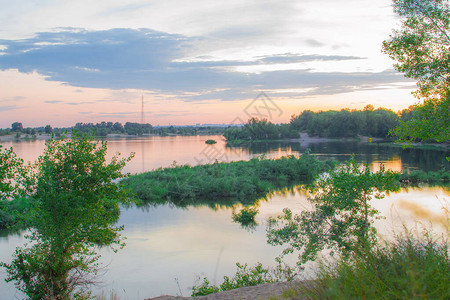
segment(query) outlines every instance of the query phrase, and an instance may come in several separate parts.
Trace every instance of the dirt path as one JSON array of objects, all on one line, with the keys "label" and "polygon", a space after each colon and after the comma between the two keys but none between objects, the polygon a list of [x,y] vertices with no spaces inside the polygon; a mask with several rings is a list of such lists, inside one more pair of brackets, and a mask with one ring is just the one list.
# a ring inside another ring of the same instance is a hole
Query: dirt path
[{"label": "dirt path", "polygon": [[[283,291],[292,287],[299,284],[299,282],[283,282],[264,284],[256,286],[249,287],[245,287],[228,291],[211,294],[206,296],[192,297],[170,296],[165,295],[153,298],[145,299],[148,300],[183,300],[187,299],[200,300],[260,300],[274,299],[278,299],[282,297]],[[300,283],[303,285],[307,285],[311,283],[309,281],[305,281]],[[295,298],[298,299],[303,299],[301,298]]]}]

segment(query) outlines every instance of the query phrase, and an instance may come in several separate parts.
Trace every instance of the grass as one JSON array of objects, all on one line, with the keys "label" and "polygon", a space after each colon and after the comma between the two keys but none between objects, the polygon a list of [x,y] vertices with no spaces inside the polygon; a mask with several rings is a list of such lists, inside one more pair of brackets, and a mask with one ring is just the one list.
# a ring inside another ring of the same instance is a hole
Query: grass
[{"label": "grass", "polygon": [[445,184],[450,182],[450,172],[446,170],[442,169],[442,170],[436,172],[432,171],[427,172],[422,170],[406,171],[400,174],[399,181],[403,184],[413,185],[421,183],[438,184]]},{"label": "grass", "polygon": [[322,264],[314,285],[307,287],[300,286],[285,291],[283,298],[296,299],[303,297],[310,299],[450,299],[450,277],[449,242],[447,238],[441,237],[437,238],[427,231],[421,238],[408,233],[396,237],[395,241],[376,246],[371,249],[362,250],[349,259],[339,259],[331,264]]},{"label": "grass", "polygon": [[269,159],[255,158],[248,161],[241,161],[226,163],[217,163],[192,167],[188,165],[176,166],[170,168],[158,169],[153,171],[131,176],[123,182],[133,191],[141,204],[149,203],[158,204],[169,202],[176,205],[183,206],[192,205],[205,202],[227,204],[231,205],[238,202],[246,204],[251,204],[256,200],[266,195],[267,193],[287,187],[311,182],[317,175],[337,165],[334,160],[320,161],[307,153],[299,157],[289,156],[278,159]]}]

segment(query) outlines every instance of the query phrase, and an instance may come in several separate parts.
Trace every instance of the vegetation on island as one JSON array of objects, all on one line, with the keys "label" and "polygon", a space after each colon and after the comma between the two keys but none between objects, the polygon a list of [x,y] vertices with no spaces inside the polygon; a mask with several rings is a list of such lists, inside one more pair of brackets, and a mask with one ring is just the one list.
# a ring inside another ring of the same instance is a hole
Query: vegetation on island
[{"label": "vegetation on island", "polygon": [[210,145],[218,143],[216,141],[212,139],[209,139],[205,141],[205,143]]},{"label": "vegetation on island", "polygon": [[256,226],[257,224],[255,220],[256,215],[260,212],[258,209],[254,207],[244,207],[237,213],[233,212],[232,217],[233,222],[240,223],[242,227],[246,228],[250,228]]},{"label": "vegetation on island", "polygon": [[178,166],[162,169],[158,169],[148,172],[131,176],[124,180],[124,184],[134,191],[136,198],[145,203],[164,203],[168,201],[177,205],[185,206],[190,204],[194,204],[201,199],[206,199],[211,202],[223,200],[231,204],[238,202],[246,204],[251,204],[257,199],[264,196],[269,192],[287,187],[310,182],[319,174],[335,166],[335,160],[319,161],[307,152],[298,158],[293,156],[284,157],[279,159],[268,159],[254,158],[248,161],[241,161],[225,163],[217,163],[192,167],[188,165]]}]

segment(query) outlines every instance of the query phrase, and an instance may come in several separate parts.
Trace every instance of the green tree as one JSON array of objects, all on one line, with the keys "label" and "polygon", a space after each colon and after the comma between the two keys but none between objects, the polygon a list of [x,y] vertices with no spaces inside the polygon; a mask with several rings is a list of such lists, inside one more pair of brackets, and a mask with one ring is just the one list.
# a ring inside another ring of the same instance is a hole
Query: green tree
[{"label": "green tree", "polygon": [[[450,102],[450,8],[449,0],[393,0],[394,11],[403,18],[401,29],[395,30],[388,40],[383,42],[383,51],[395,61],[394,67],[399,71],[404,73],[406,77],[417,80],[418,90],[415,94],[419,99],[423,98],[426,102],[415,106],[419,112],[411,121],[401,122],[399,129],[392,131],[401,141],[427,140],[431,138],[439,142],[450,140],[449,106]],[[435,128],[430,132],[426,128]]]},{"label": "green tree", "polygon": [[29,167],[25,166],[23,160],[17,156],[14,152],[12,148],[6,149],[2,149],[2,146],[0,144],[0,202],[6,201],[25,195],[27,188],[27,184],[30,178],[29,175]]},{"label": "green tree", "polygon": [[370,205],[370,201],[373,197],[380,199],[384,197],[384,192],[397,189],[398,183],[395,174],[391,171],[385,171],[383,167],[376,173],[371,172],[368,166],[360,167],[353,158],[322,179],[317,181],[311,191],[315,195],[309,199],[314,209],[307,211],[295,216],[290,209],[284,209],[284,214],[276,219],[270,219],[267,233],[269,245],[281,245],[288,244],[287,248],[283,250],[283,255],[299,251],[299,263],[303,263],[309,260],[315,260],[321,250],[327,249],[345,256],[355,251],[358,247],[371,246],[376,242],[376,230],[372,225],[374,217],[378,214],[377,210]]},{"label": "green tree", "polygon": [[22,123],[18,122],[14,122],[13,124],[12,122],[11,129],[14,132],[22,132],[23,128],[23,127]]},{"label": "green tree", "polygon": [[96,251],[98,246],[119,246],[123,245],[120,235],[121,227],[114,226],[119,214],[119,204],[128,201],[128,194],[119,181],[122,177],[121,170],[132,156],[120,159],[115,155],[108,164],[106,158],[107,142],[93,142],[91,139],[74,134],[70,140],[50,140],[44,153],[38,160],[36,169],[37,179],[32,195],[34,203],[31,219],[32,233],[27,237],[31,242],[29,248],[17,248],[11,264],[3,264],[8,274],[7,281],[14,281],[18,289],[32,299],[68,299],[73,296],[83,294],[84,288],[90,284],[98,268],[98,255]]},{"label": "green tree", "polygon": [[53,131],[53,129],[51,125],[46,125],[44,129],[45,133],[47,134],[51,134]]}]

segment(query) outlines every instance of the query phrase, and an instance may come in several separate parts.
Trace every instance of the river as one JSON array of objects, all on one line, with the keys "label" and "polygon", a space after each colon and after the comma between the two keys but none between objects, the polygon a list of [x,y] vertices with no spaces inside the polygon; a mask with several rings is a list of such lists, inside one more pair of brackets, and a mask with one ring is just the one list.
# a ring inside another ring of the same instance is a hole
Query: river
[{"label": "river", "polygon": [[[215,206],[178,208],[170,205],[142,208],[122,209],[119,224],[126,226],[122,234],[127,238],[127,246],[116,253],[106,249],[101,250],[103,268],[100,272],[99,283],[93,290],[96,294],[114,292],[122,299],[138,299],[166,294],[189,296],[193,284],[199,276],[205,275],[214,283],[220,283],[224,275],[234,275],[236,262],[254,264],[259,261],[266,265],[274,265],[274,258],[281,253],[282,248],[266,245],[265,226],[268,217],[279,215],[284,207],[299,211],[308,207],[307,196],[304,192],[295,190],[285,193],[276,193],[258,201],[257,228],[244,230],[239,224],[232,222],[231,215],[234,208]],[[397,171],[409,169],[438,170],[449,165],[444,158],[449,152],[431,150],[405,149],[352,142],[329,142],[310,144],[294,142],[261,143],[248,147],[227,147],[222,136],[195,136],[191,137],[151,137],[114,139],[108,140],[108,156],[119,152],[126,155],[134,151],[135,157],[125,168],[125,172],[138,173],[175,164],[202,164],[217,161],[247,160],[252,157],[264,155],[269,158],[302,154],[307,147],[319,158],[335,158],[343,161],[353,154],[358,162],[366,163],[376,170],[382,162],[388,168]],[[399,191],[372,203],[386,219],[377,221],[376,225],[381,235],[388,237],[403,224],[413,228],[419,222],[426,225],[432,222],[437,232],[442,231],[445,218],[441,206],[450,193],[448,187],[422,187]],[[26,160],[34,161],[44,150],[45,142],[41,140],[3,143],[4,148],[12,146],[18,155]],[[23,233],[13,234],[3,233],[0,237],[0,261],[9,262],[14,249],[24,243]],[[0,299],[19,299],[24,298],[16,290],[13,284],[4,282],[5,274],[3,268],[0,272]],[[206,145],[206,139],[214,139],[218,144]],[[290,263],[294,262],[296,258],[290,257]]]}]

